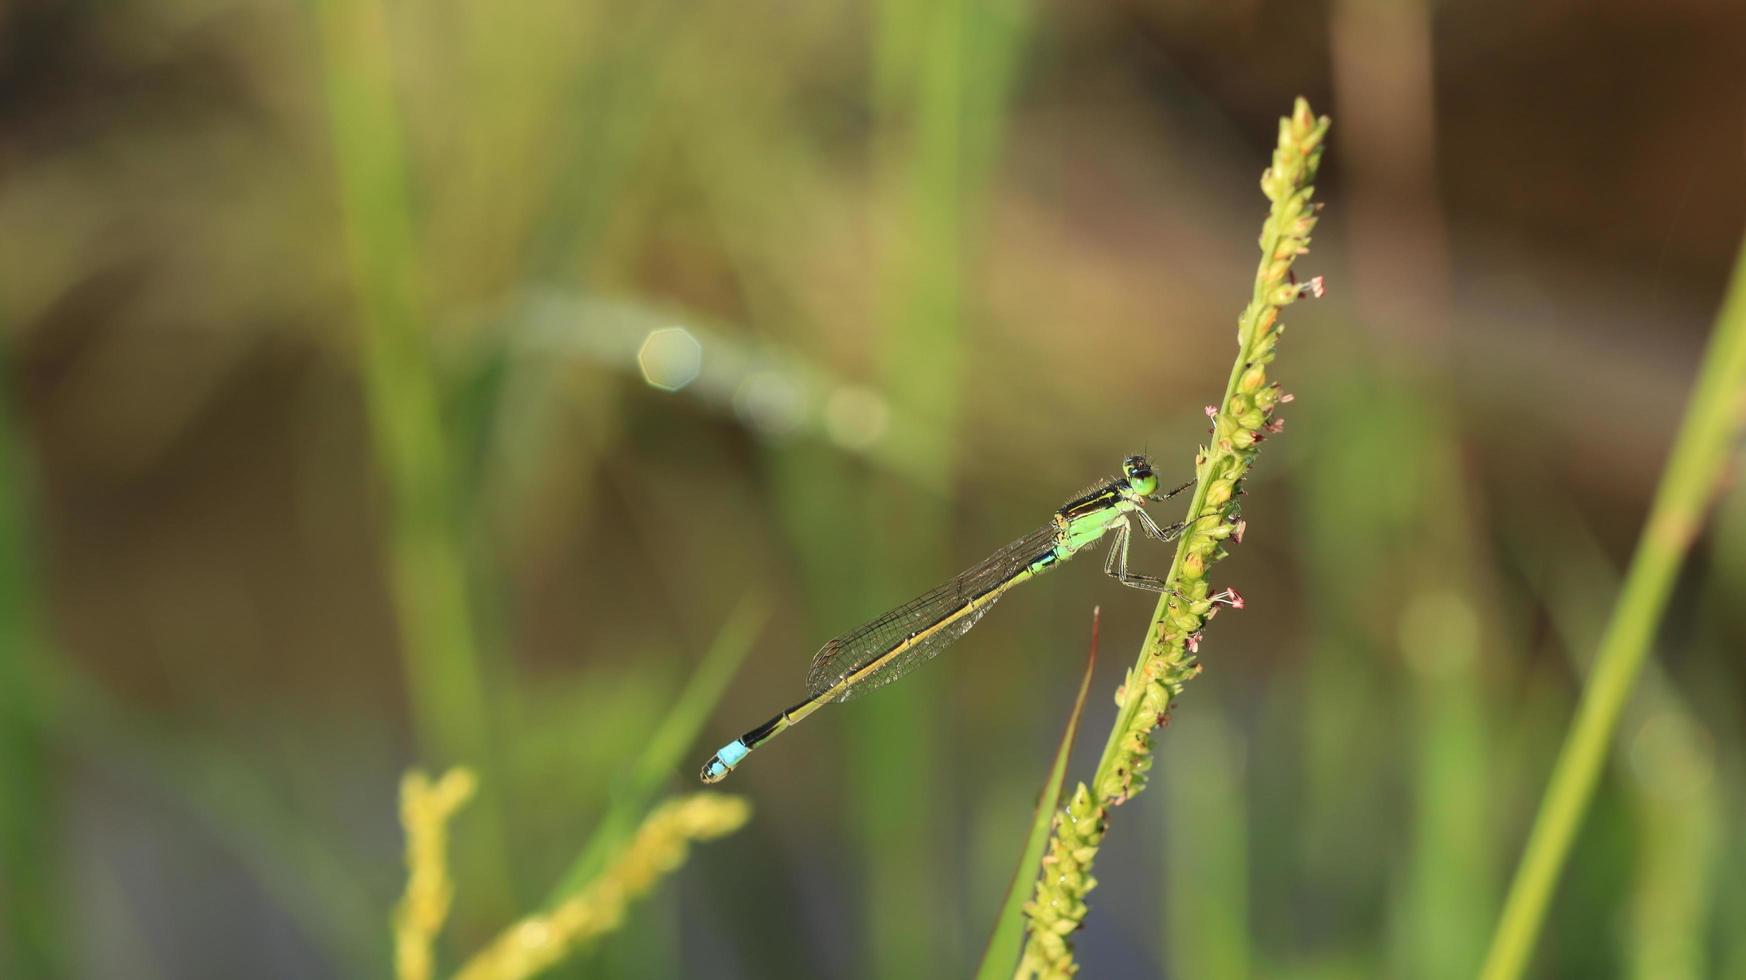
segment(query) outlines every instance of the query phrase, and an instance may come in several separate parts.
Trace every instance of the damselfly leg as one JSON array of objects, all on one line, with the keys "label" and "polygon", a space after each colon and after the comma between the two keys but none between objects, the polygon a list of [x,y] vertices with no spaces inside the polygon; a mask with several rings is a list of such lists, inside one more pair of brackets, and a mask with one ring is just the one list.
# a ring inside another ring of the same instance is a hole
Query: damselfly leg
[{"label": "damselfly leg", "polygon": [[1126,586],[1152,592],[1171,591],[1161,578],[1128,572],[1128,548],[1131,535],[1131,523],[1124,518],[1113,524],[1114,539],[1105,561],[1104,572]]}]

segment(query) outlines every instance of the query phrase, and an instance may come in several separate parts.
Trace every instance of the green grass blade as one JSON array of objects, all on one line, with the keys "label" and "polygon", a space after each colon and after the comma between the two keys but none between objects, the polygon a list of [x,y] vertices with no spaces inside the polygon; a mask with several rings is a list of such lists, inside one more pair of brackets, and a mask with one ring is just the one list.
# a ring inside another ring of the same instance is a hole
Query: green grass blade
[{"label": "green grass blade", "polygon": [[208,741],[175,732],[119,702],[65,658],[36,660],[33,671],[44,738],[95,770],[122,773],[142,781],[176,805],[242,866],[264,893],[323,952],[353,975],[385,960],[388,950],[376,919],[380,906],[372,892],[366,863],[340,845],[340,838],[296,817],[296,808],[260,765],[223,740]]},{"label": "green grass blade", "polygon": [[[1010,42],[1006,35],[991,30],[977,0],[882,0],[872,5],[871,98],[876,193],[890,202],[893,220],[875,255],[878,385],[900,412],[933,421],[906,434],[904,470],[926,474],[931,485],[949,484],[970,371],[965,283],[979,244],[972,209],[986,196],[990,174],[975,168],[977,148],[968,142],[994,132],[996,126],[971,127],[979,112],[1003,113],[1005,100],[991,95],[973,103],[972,88],[985,83],[991,93],[998,83],[979,73],[985,63],[972,55]],[[866,877],[867,978],[889,980],[925,975],[965,955],[957,947],[964,932],[955,881],[940,872],[949,858],[938,836],[915,833],[933,820],[933,798],[946,790],[943,761],[944,676],[931,672],[910,682],[901,698],[871,700],[851,717],[849,744],[857,846]],[[947,509],[892,479],[870,480],[867,521],[871,527],[902,525],[911,531],[903,546],[890,536],[873,535],[868,550],[872,587],[887,594],[902,591],[899,584],[939,573],[953,526]],[[935,543],[917,550],[915,540]]]},{"label": "green grass blade", "polygon": [[1740,392],[1746,389],[1746,249],[1742,248],[1690,403],[1618,599],[1601,642],[1583,696],[1555,766],[1499,920],[1481,976],[1486,980],[1514,980],[1523,974],[1578,827],[1586,813],[1624,703],[1630,696],[1686,553],[1697,534],[1741,429]]},{"label": "green grass blade", "polygon": [[[1727,809],[1703,718],[1687,705],[1668,674],[1652,659],[1645,661],[1629,716],[1615,733],[1615,769],[1621,792],[1636,823],[1637,857],[1629,905],[1631,926],[1623,945],[1639,977],[1671,978],[1707,976],[1704,933],[1716,898],[1716,858],[1720,849],[1719,816]],[[1618,576],[1592,530],[1577,519],[1574,505],[1541,490],[1550,505],[1536,515],[1517,515],[1506,534],[1518,550],[1517,561],[1532,572],[1523,576],[1527,589],[1547,612],[1554,635],[1579,675],[1586,676],[1591,666],[1582,655],[1596,646],[1605,608],[1597,599],[1618,593]]]},{"label": "green grass blade", "polygon": [[[357,308],[361,381],[376,470],[385,489],[386,571],[395,610],[401,656],[419,754],[430,763],[488,766],[494,758],[484,662],[481,658],[455,498],[456,480],[443,413],[443,392],[429,345],[426,279],[410,164],[405,150],[392,51],[394,24],[387,3],[321,0],[308,8],[321,56],[321,76],[349,274]],[[470,882],[466,897],[474,907],[502,915],[514,906],[507,854],[507,820],[498,784],[489,781],[474,810],[469,845],[456,848],[457,876]]]},{"label": "green grass blade", "polygon": [[1172,723],[1176,750],[1162,777],[1168,800],[1162,809],[1166,853],[1160,959],[1168,976],[1188,978],[1235,978],[1267,973],[1257,968],[1250,918],[1250,806],[1246,793],[1247,750],[1243,733],[1222,710],[1197,710]]},{"label": "green grass blade", "polygon": [[977,980],[1006,980],[1012,976],[1018,964],[1024,929],[1023,907],[1029,895],[1029,885],[1035,877],[1031,870],[1039,867],[1057,806],[1069,759],[1096,662],[1099,638],[1100,609],[1094,609],[1090,644],[1080,686],[1037,805],[1027,841],[975,976]]},{"label": "green grass blade", "polygon": [[[44,705],[39,691],[38,662],[48,658],[40,625],[28,493],[31,484],[20,440],[16,437],[4,387],[0,387],[0,908],[10,912],[0,918],[0,964],[11,963],[17,976],[52,975],[64,970],[55,822],[55,784],[44,726]],[[8,380],[6,351],[0,348],[0,381]]]},{"label": "green grass blade", "polygon": [[768,614],[768,601],[756,591],[741,600],[717,633],[712,645],[658,727],[651,733],[641,754],[623,773],[603,819],[549,896],[550,903],[561,900],[595,877],[643,820],[656,791],[674,769],[688,760],[687,753],[749,651]]},{"label": "green grass blade", "polygon": [[359,309],[363,356],[363,385],[377,463],[390,497],[389,569],[403,642],[412,709],[422,752],[438,761],[478,763],[489,758],[486,709],[460,542],[452,507],[453,476],[441,416],[441,391],[428,348],[413,202],[393,86],[387,10],[381,5],[322,2],[312,7],[323,54],[323,75],[350,268]]}]

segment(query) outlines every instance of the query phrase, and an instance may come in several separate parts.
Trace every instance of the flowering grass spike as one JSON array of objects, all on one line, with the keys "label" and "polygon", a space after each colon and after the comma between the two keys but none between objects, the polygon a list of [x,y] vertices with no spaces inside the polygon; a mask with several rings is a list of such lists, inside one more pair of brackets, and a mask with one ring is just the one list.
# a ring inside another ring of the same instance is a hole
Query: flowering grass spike
[{"label": "flowering grass spike", "polygon": [[1320,206],[1312,201],[1314,177],[1330,121],[1313,115],[1307,102],[1299,98],[1291,116],[1280,120],[1277,148],[1259,184],[1272,206],[1259,240],[1262,253],[1250,301],[1238,320],[1239,353],[1220,404],[1208,407],[1212,439],[1195,457],[1196,485],[1183,534],[1140,656],[1115,695],[1120,711],[1090,786],[1080,783],[1056,821],[1027,913],[1027,941],[1017,973],[1018,977],[1063,978],[1077,972],[1069,936],[1082,925],[1087,911],[1085,897],[1097,884],[1090,871],[1106,829],[1109,810],[1142,791],[1151,762],[1150,732],[1164,723],[1174,699],[1201,668],[1196,657],[1204,627],[1222,605],[1242,609],[1244,599],[1233,589],[1212,592],[1207,576],[1210,566],[1226,555],[1226,542],[1239,543],[1246,527],[1236,497],[1261,442],[1282,428],[1274,412],[1290,399],[1267,374],[1283,329],[1280,310],[1301,298],[1324,295],[1320,277],[1299,284],[1291,270],[1296,257],[1306,253]]},{"label": "flowering grass spike", "polygon": [[[750,818],[750,807],[742,798],[707,792],[665,801],[646,817],[625,846],[615,852],[599,874],[550,909],[532,914],[509,926],[454,974],[455,980],[525,980],[547,970],[622,924],[628,906],[684,863],[692,843],[718,838],[739,829]],[[455,890],[446,863],[449,821],[476,791],[477,779],[469,769],[455,768],[434,782],[419,770],[406,774],[401,785],[401,819],[407,838],[408,882],[393,918],[396,980],[431,980],[434,974],[433,943],[448,916]]]}]

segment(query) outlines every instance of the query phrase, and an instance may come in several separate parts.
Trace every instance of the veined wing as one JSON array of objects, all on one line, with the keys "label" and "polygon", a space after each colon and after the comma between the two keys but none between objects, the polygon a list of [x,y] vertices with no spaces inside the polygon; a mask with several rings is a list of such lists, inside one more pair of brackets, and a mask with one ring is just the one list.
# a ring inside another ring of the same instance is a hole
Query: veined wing
[{"label": "veined wing", "polygon": [[826,643],[813,657],[807,679],[808,694],[819,696],[847,677],[866,671],[834,699],[845,702],[893,681],[934,656],[973,627],[998,598],[1001,587],[1055,545],[1059,529],[1052,522],[1015,541],[940,586]]}]

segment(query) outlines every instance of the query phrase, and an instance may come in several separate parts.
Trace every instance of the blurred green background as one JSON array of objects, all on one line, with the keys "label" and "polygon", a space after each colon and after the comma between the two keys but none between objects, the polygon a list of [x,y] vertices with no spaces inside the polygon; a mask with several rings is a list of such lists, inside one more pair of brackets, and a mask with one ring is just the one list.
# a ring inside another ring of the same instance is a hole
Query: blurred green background
[{"label": "blurred green background", "polygon": [[[402,868],[394,788],[407,766],[474,765],[485,790],[454,827],[458,900],[444,955],[451,965],[552,890],[611,806],[690,787],[710,750],[796,698],[815,647],[1016,537],[1130,452],[1150,451],[1166,481],[1184,479],[1227,371],[1265,204],[1254,183],[1298,93],[1336,120],[1319,193],[1329,204],[1302,271],[1328,277],[1329,299],[1293,307],[1276,374],[1297,397],[1248,486],[1249,539],[1216,576],[1250,601],[1209,630],[1199,678],[1161,734],[1154,790],[1117,812],[1079,949],[1088,977],[1471,977],[1661,464],[1742,229],[1744,7],[1731,3],[1036,3],[965,0],[437,3],[21,0],[0,9],[0,871],[0,974],[24,977],[383,976]],[[1088,773],[1153,602],[1110,583],[1089,559],[1016,592],[946,658],[771,745],[724,786],[755,801],[751,827],[709,846],[567,976],[961,977],[975,964],[1017,856],[1101,603],[1104,650],[1070,779]],[[1745,489],[1728,486],[1690,564],[1559,892],[1533,969],[1536,976],[1746,977]],[[632,769],[709,650],[721,671],[746,655],[717,704],[702,689],[680,719],[697,730],[654,784]],[[1162,569],[1169,550],[1139,542],[1136,569]]]}]

